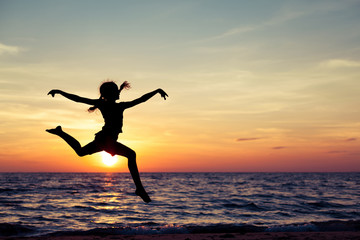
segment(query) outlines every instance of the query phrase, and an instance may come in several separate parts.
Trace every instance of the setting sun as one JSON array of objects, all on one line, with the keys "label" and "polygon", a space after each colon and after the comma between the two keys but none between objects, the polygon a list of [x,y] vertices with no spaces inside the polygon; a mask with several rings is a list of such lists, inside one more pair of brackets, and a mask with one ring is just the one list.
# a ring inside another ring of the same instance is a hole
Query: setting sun
[{"label": "setting sun", "polygon": [[110,154],[104,151],[102,151],[101,154],[103,163],[107,166],[112,166],[118,161],[117,156],[113,156]]}]

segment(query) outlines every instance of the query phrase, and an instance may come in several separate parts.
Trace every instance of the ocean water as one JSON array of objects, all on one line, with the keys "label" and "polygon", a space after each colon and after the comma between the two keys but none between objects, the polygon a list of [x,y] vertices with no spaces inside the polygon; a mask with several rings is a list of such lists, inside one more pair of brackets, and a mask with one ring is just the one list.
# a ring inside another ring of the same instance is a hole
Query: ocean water
[{"label": "ocean water", "polygon": [[324,231],[351,230],[360,231],[360,173],[141,173],[143,183],[153,201],[147,204],[134,194],[134,185],[129,174],[125,173],[0,173],[0,236],[19,236],[91,234],[153,234],[176,233],[217,232],[298,231]]}]

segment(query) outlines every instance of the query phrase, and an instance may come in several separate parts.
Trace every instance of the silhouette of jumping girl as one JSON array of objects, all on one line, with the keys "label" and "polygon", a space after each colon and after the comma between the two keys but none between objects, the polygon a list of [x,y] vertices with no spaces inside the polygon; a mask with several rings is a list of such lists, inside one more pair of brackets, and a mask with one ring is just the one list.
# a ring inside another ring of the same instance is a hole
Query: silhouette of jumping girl
[{"label": "silhouette of jumping girl", "polygon": [[61,90],[53,89],[47,94],[53,97],[57,94],[59,94],[73,101],[91,105],[89,112],[99,109],[104,119],[105,123],[101,131],[95,134],[95,138],[93,141],[82,147],[77,140],[62,130],[61,125],[53,129],[47,129],[46,131],[52,134],[59,136],[69,144],[80,157],[102,151],[106,151],[112,155],[118,155],[126,157],[128,160],[128,167],[136,187],[135,194],[139,196],[147,203],[151,201],[141,182],[136,162],[136,154],[133,150],[117,141],[118,137],[118,134],[122,132],[123,120],[123,114],[124,110],[135,106],[148,100],[158,93],[166,100],[167,95],[161,88],[148,93],[132,101],[126,102],[115,102],[120,98],[120,93],[124,88],[129,89],[130,85],[127,81],[123,82],[119,89],[115,82],[111,81],[106,81],[100,87],[100,99],[89,99],[65,92]]}]

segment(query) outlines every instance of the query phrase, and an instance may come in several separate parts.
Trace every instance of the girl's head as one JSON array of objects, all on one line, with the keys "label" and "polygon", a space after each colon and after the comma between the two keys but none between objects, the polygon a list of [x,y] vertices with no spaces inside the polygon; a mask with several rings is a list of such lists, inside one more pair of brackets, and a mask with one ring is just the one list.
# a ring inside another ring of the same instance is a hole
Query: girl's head
[{"label": "girl's head", "polygon": [[130,88],[130,84],[126,81],[118,88],[117,84],[115,82],[111,81],[107,81],[101,84],[99,91],[100,89],[100,99],[111,101],[114,101],[119,99],[120,92],[125,88],[125,89],[129,89]]},{"label": "girl's head", "polygon": [[99,91],[100,91],[100,98],[106,100],[111,100],[115,101],[115,100],[119,99],[119,95],[120,93],[118,87],[116,83],[112,81],[108,81],[101,84]]},{"label": "girl's head", "polygon": [[[112,81],[107,81],[102,83],[99,90],[100,92],[100,98],[101,100],[110,101],[115,101],[119,99],[120,93],[124,88],[127,89],[131,88],[130,87],[130,84],[126,81],[123,82],[119,89],[116,83]],[[89,108],[88,111],[91,112],[92,112],[98,108],[98,106],[96,105],[94,106]]]}]

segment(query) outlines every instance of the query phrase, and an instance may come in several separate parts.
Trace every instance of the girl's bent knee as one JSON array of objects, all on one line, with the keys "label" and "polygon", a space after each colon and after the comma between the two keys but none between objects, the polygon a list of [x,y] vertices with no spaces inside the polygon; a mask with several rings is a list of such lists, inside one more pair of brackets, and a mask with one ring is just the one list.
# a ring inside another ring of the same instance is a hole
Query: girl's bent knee
[{"label": "girl's bent knee", "polygon": [[136,160],[136,152],[134,151],[130,151],[127,156],[128,160]]},{"label": "girl's bent knee", "polygon": [[76,151],[77,155],[81,157],[85,156],[86,155],[88,154],[83,151],[79,150],[80,151]]}]

